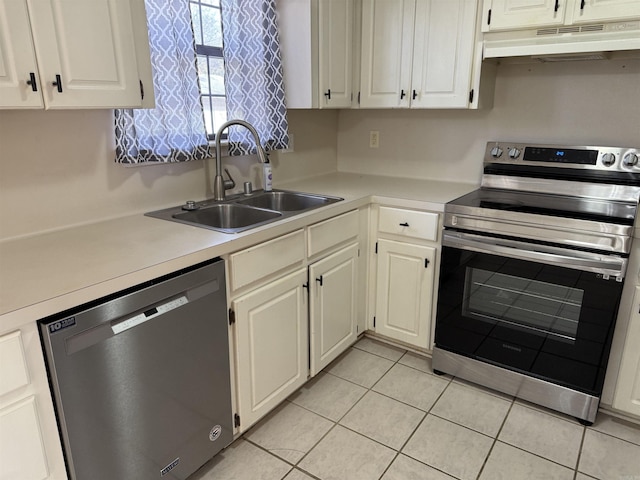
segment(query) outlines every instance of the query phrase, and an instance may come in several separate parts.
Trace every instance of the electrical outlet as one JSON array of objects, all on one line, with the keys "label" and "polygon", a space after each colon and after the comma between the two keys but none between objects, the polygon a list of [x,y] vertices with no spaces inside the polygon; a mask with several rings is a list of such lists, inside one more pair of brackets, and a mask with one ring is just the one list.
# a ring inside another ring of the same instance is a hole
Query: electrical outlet
[{"label": "electrical outlet", "polygon": [[370,142],[369,144],[370,148],[378,148],[379,146],[379,131],[370,131]]}]

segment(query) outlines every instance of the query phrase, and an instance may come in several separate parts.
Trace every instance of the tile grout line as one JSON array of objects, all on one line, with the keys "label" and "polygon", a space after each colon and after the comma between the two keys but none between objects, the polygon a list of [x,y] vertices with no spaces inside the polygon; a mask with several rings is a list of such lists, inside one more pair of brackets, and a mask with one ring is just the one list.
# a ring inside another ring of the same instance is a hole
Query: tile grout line
[{"label": "tile grout line", "polygon": [[486,455],[482,465],[476,477],[476,480],[480,480],[480,478],[485,468],[489,458],[495,446],[498,441],[498,438],[503,429],[512,410],[515,403],[515,397],[511,402],[511,403],[507,412],[494,438],[491,446],[489,450]]},{"label": "tile grout line", "polygon": [[[328,371],[324,372],[329,366],[320,371],[334,376],[335,377],[366,389],[365,393],[336,421],[329,419],[327,419],[333,422],[333,426],[306,452],[294,466],[305,473],[317,478],[309,472],[298,466],[329,434],[332,431],[339,425],[341,427],[367,439],[375,442],[389,449],[395,450],[379,442],[349,428],[339,423],[355,406],[359,404],[362,399],[372,388],[377,382],[377,381],[370,387],[368,388],[364,386],[343,378]],[[397,362],[397,360],[394,362],[387,358],[385,359],[393,362],[391,366],[382,374],[380,378],[384,377],[388,372]],[[323,418],[327,418],[302,406],[296,404],[297,406],[322,417]],[[374,355],[370,352],[359,349],[357,350]],[[350,346],[351,349],[356,348],[355,346]],[[381,358],[386,358],[379,355],[376,355]],[[292,402],[287,399],[286,401]],[[388,465],[390,466],[393,461]]]},{"label": "tile grout line", "polygon": [[574,473],[574,480],[576,479],[579,472],[578,470],[583,449],[584,445],[584,442],[586,437],[587,427],[584,427],[583,430],[579,449],[575,464]]}]

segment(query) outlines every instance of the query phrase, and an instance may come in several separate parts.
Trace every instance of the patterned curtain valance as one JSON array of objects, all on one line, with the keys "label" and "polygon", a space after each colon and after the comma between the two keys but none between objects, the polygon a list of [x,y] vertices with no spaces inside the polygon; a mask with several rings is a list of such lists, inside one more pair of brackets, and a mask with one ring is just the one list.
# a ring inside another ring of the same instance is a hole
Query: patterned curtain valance
[{"label": "patterned curtain valance", "polygon": [[[284,94],[284,88],[275,5],[275,0],[222,0],[223,53],[225,62],[225,85],[227,100],[227,118],[245,120],[255,127],[266,150],[287,148],[288,143],[288,127]],[[255,144],[247,129],[231,127],[229,131],[229,154],[240,155],[255,152]]]},{"label": "patterned curtain valance", "polygon": [[115,111],[116,153],[116,162],[126,164],[163,163],[201,159],[210,156],[198,83],[194,39],[188,0],[145,0],[154,82],[156,109],[119,109]]}]

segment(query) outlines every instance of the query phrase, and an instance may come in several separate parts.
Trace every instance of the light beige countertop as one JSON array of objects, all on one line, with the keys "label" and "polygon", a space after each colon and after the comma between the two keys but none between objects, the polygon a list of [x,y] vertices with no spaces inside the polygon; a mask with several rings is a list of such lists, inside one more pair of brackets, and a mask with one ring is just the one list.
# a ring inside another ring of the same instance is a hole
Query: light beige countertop
[{"label": "light beige countertop", "polygon": [[445,203],[478,187],[470,184],[338,173],[280,184],[276,188],[338,196],[346,200],[237,234],[225,234],[206,229],[148,217],[141,213],[28,237],[0,242],[0,328],[5,331],[135,285],[218,256],[236,251],[373,202],[442,212]]}]

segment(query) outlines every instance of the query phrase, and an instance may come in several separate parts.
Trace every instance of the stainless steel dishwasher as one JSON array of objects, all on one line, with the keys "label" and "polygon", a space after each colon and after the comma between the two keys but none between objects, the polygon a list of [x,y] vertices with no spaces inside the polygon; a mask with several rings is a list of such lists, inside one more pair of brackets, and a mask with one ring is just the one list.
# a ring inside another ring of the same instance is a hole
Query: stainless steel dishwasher
[{"label": "stainless steel dishwasher", "polygon": [[40,327],[69,475],[72,480],[112,480],[185,479],[232,441],[233,427],[224,262],[218,259],[155,280],[41,321]]}]

